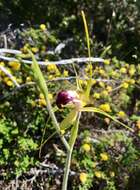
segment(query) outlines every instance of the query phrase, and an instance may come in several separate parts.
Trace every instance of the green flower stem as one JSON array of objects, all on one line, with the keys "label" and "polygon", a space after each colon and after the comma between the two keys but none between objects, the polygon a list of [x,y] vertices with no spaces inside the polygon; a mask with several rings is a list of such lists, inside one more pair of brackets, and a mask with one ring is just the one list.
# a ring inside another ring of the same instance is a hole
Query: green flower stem
[{"label": "green flower stem", "polygon": [[65,165],[64,174],[63,179],[62,190],[67,190],[68,178],[69,173],[70,169],[71,159],[72,153],[72,149],[70,149],[67,153],[67,155]]},{"label": "green flower stem", "polygon": [[74,145],[77,137],[79,125],[79,121],[81,114],[81,112],[79,112],[75,123],[73,127],[72,127],[70,139],[69,145],[70,143],[70,150],[67,151],[67,154],[65,166],[64,173],[62,186],[62,190],[67,190],[68,180],[69,173],[70,169],[71,159]]},{"label": "green flower stem", "polygon": [[69,145],[65,138],[60,132],[60,128],[54,113],[49,99],[48,96],[44,97],[46,98],[47,106],[48,111],[51,118],[54,126],[56,130],[59,135],[61,140],[66,148],[67,151],[71,150],[70,149]]}]

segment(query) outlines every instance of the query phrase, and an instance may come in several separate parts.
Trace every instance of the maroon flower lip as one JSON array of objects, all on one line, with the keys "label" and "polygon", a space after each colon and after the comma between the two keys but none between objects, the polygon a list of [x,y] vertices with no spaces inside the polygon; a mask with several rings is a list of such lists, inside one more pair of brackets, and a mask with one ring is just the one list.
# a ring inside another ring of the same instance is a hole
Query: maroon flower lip
[{"label": "maroon flower lip", "polygon": [[57,96],[56,101],[56,106],[57,104],[58,108],[62,108],[62,106],[67,104],[71,102],[75,103],[74,102],[76,99],[77,101],[78,95],[75,91],[70,91],[62,90],[64,91],[60,91]]}]

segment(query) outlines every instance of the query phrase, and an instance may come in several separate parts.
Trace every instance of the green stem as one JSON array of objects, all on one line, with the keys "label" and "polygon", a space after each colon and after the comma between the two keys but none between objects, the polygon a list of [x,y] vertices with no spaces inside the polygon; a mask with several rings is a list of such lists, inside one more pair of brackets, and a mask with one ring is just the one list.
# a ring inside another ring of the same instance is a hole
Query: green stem
[{"label": "green stem", "polygon": [[68,180],[69,173],[70,169],[71,159],[74,145],[77,137],[79,125],[79,121],[81,114],[81,112],[79,112],[77,118],[76,122],[75,123],[75,124],[72,129],[70,138],[70,142],[69,145],[70,143],[70,148],[67,152],[67,154],[65,166],[63,180],[62,186],[62,190],[67,190]]},{"label": "green stem", "polygon": [[61,140],[65,146],[67,151],[69,151],[70,148],[68,143],[67,142],[65,138],[60,132],[60,128],[54,113],[49,99],[47,95],[45,98],[46,98],[47,106],[48,111],[51,118],[54,126],[56,130],[59,135]]},{"label": "green stem", "polygon": [[67,190],[68,178],[69,173],[70,169],[71,159],[72,154],[72,150],[70,150],[67,152],[67,156],[65,166],[64,174],[63,179],[62,190]]}]

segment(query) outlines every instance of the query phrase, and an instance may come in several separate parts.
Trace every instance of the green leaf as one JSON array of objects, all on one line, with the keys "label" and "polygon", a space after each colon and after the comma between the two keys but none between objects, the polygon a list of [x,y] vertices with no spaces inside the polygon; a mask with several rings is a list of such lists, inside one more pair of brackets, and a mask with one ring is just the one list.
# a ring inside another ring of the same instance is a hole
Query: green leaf
[{"label": "green leaf", "polygon": [[77,109],[76,111],[75,109],[71,111],[64,119],[60,124],[60,128],[61,130],[65,130],[71,126],[75,121],[77,117],[77,113],[78,115]]},{"label": "green leaf", "polygon": [[123,123],[118,120],[114,117],[107,113],[103,111],[98,108],[90,107],[83,107],[85,108],[81,108],[80,111],[85,112],[93,112],[98,113],[110,118],[111,119],[117,123],[128,129],[133,132],[134,132],[132,128],[129,127]]},{"label": "green leaf", "polygon": [[89,62],[90,70],[90,74],[89,72],[90,76],[90,79],[88,80],[87,87],[85,94],[88,100],[89,98],[89,97],[92,85],[92,73],[93,75],[92,69],[92,65],[90,60],[91,54],[90,41],[88,27],[85,14],[84,11],[81,11],[81,13],[84,25],[85,32],[87,45],[88,51]]},{"label": "green leaf", "polygon": [[77,137],[79,125],[79,121],[81,114],[81,112],[79,112],[77,116],[76,120],[71,130],[70,140],[69,141],[70,149],[73,149],[73,147],[75,143]]},{"label": "green leaf", "polygon": [[44,96],[46,100],[47,106],[48,111],[51,118],[54,126],[61,139],[67,150],[69,149],[69,146],[65,138],[63,138],[65,137],[61,135],[60,131],[60,127],[58,123],[55,115],[53,111],[53,109],[51,105],[51,103],[49,99],[48,93],[48,89],[44,78],[42,73],[36,60],[34,56],[30,50],[27,51],[29,52],[31,56],[33,61],[32,67],[33,73],[34,71],[34,76],[40,89]]},{"label": "green leaf", "polygon": [[33,61],[32,68],[34,75],[36,81],[41,91],[45,97],[45,98],[48,97],[48,89],[44,78],[42,73],[36,60],[34,56],[30,50],[28,50],[31,56]]}]

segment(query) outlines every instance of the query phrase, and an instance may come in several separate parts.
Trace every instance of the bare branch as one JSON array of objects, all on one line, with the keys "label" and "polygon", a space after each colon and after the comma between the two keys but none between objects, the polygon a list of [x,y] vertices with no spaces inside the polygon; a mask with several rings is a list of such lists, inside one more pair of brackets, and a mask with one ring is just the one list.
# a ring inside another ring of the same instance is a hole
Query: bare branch
[{"label": "bare branch", "polygon": [[[96,58],[92,57],[88,58],[86,57],[82,57],[80,58],[76,58],[66,59],[58,61],[38,61],[38,64],[44,66],[52,64],[57,65],[64,65],[76,63],[84,63],[89,62],[89,61],[93,63],[98,62],[99,62],[103,63],[105,60],[101,58]],[[13,54],[17,55],[18,53],[18,55],[22,54],[22,52],[18,50],[2,49],[0,49],[0,59],[7,61],[19,61],[19,60],[13,57],[9,57],[2,55],[5,53]],[[32,64],[32,61],[23,59],[21,59],[22,62],[28,64]]]}]

